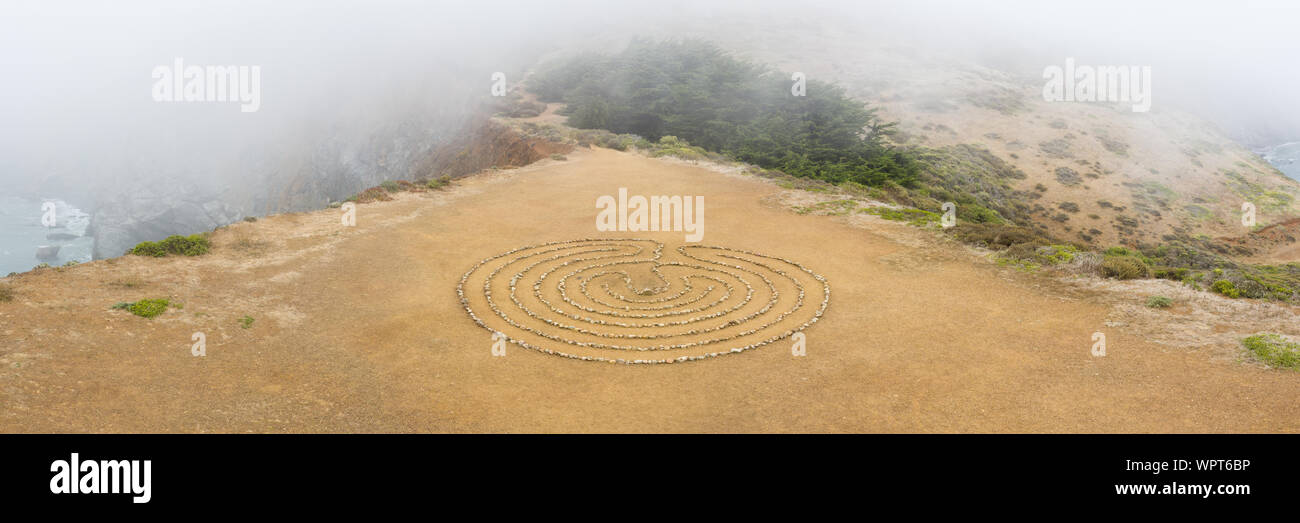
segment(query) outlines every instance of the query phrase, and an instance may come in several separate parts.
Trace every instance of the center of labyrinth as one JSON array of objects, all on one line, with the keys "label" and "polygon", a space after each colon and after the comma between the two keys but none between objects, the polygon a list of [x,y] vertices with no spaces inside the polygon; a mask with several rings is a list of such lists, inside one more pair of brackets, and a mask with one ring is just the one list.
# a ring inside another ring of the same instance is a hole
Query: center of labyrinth
[{"label": "center of labyrinth", "polygon": [[456,291],[473,321],[492,332],[502,332],[511,343],[550,354],[584,360],[634,364],[684,362],[748,350],[789,337],[819,320],[829,303],[830,289],[826,279],[794,261],[740,250],[694,244],[683,245],[666,254],[661,242],[637,239],[586,239],[556,242],[520,248],[482,260],[462,277]]}]

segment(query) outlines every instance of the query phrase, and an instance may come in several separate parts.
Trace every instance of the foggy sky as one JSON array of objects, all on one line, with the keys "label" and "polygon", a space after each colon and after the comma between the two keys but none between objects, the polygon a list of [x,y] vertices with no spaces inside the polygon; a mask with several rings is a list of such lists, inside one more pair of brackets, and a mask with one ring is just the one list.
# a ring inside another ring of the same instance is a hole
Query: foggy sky
[{"label": "foggy sky", "polygon": [[[433,126],[464,109],[469,100],[487,93],[493,71],[520,71],[542,54],[599,34],[631,35],[708,15],[712,32],[757,31],[753,25],[729,24],[729,14],[739,11],[781,23],[832,24],[850,27],[880,41],[947,54],[1032,78],[1070,56],[1083,64],[1152,66],[1155,105],[1169,104],[1204,115],[1241,140],[1300,139],[1300,75],[1295,66],[1299,45],[1300,2],[1086,1],[718,2],[700,0],[656,2],[512,2],[318,1],[232,2],[2,0],[0,22],[0,185],[13,191],[34,179],[57,178],[106,185],[122,177],[166,175],[208,184],[246,176],[247,155],[313,145],[319,136],[335,133],[365,135],[385,121],[423,111]],[[159,103],[151,100],[151,70],[178,57],[193,65],[257,65],[261,67],[261,110],[242,114],[234,103]]]}]

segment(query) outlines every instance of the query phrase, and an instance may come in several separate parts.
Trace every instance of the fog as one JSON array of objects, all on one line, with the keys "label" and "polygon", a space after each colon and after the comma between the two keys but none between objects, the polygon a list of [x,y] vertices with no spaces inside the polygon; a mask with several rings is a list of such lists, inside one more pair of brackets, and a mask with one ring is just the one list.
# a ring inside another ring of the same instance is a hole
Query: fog
[{"label": "fog", "polygon": [[[514,47],[526,39],[514,36],[528,24],[489,11],[395,2],[151,2],[34,2],[9,5],[0,24],[0,64],[4,71],[0,110],[6,124],[0,131],[0,171],[5,183],[27,188],[36,180],[59,187],[114,185],[142,177],[164,176],[198,184],[238,180],[257,173],[258,165],[327,143],[367,141],[376,130],[411,119],[434,130],[451,129],[470,110],[470,86],[477,84],[485,95],[490,73],[519,67],[528,61],[527,50]],[[256,112],[241,112],[239,103],[157,102],[152,97],[154,67],[171,66],[176,58],[195,66],[257,66],[260,70],[260,105]],[[513,33],[510,39],[493,37],[488,27]]]},{"label": "fog", "polygon": [[[1300,139],[1300,69],[1294,66],[1300,51],[1300,3],[1285,0],[1265,1],[1131,1],[1105,0],[1082,2],[1015,0],[989,2],[943,2],[924,0],[893,5],[892,22],[880,25],[895,38],[912,40],[918,45],[1038,79],[1046,65],[1060,64],[1069,56],[1084,64],[1151,66],[1156,103],[1199,114],[1211,120],[1236,138],[1255,146]],[[857,20],[870,20],[871,15],[862,15]]]},{"label": "fog", "polygon": [[[0,20],[0,185],[6,193],[76,200],[88,208],[157,187],[163,193],[205,191],[230,201],[240,215],[295,209],[306,204],[277,201],[304,175],[350,176],[347,159],[399,138],[431,145],[450,138],[488,99],[492,73],[502,71],[512,80],[548,53],[574,47],[605,48],[631,36],[686,32],[705,39],[739,35],[749,39],[778,38],[776,29],[830,30],[886,45],[919,50],[1001,69],[1035,82],[1045,67],[1072,57],[1080,63],[1152,66],[1155,111],[1172,108],[1197,112],[1248,145],[1263,146],[1300,138],[1300,73],[1292,66],[1300,46],[1295,26],[1300,10],[1295,2],[1092,1],[724,2],[441,2],[363,1],[189,2],[167,1],[82,2],[6,0]],[[170,67],[176,58],[195,66],[259,66],[260,94],[257,112],[242,112],[239,103],[158,102],[153,98],[155,67]],[[311,194],[320,205],[342,194]],[[360,175],[353,185],[374,181]]]}]

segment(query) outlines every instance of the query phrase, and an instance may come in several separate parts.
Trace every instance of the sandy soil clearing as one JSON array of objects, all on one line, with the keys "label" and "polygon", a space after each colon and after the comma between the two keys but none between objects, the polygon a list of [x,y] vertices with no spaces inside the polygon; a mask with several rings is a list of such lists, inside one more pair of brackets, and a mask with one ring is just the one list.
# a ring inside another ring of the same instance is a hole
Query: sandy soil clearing
[{"label": "sandy soil clearing", "polygon": [[[9,278],[17,298],[0,306],[0,430],[7,432],[571,432],[1295,432],[1300,430],[1300,375],[1212,357],[1206,351],[1147,343],[1133,331],[1105,325],[1110,306],[1054,292],[1035,277],[971,261],[960,247],[919,240],[925,233],[886,223],[864,228],[827,217],[796,214],[775,203],[783,189],[759,180],[607,150],[593,150],[523,168],[468,177],[450,191],[404,195],[396,201],[358,206],[357,227],[340,227],[338,210],[278,216],[219,230],[214,254],[192,259],[121,258]],[[824,276],[834,290],[825,316],[807,329],[807,357],[793,357],[787,339],[745,352],[681,364],[636,366],[576,361],[509,346],[505,357],[492,357],[490,334],[467,316],[455,292],[460,277],[480,260],[527,245],[592,237],[651,238],[671,248],[682,244],[682,233],[598,233],[594,227],[596,197],[615,194],[620,186],[632,194],[703,195],[707,203],[703,243],[793,259]],[[150,321],[108,308],[114,303],[166,295],[184,305]],[[1107,335],[1107,356],[1091,357],[1092,333]],[[206,357],[189,354],[195,331],[206,334]],[[246,315],[255,319],[247,330],[237,321]]]}]

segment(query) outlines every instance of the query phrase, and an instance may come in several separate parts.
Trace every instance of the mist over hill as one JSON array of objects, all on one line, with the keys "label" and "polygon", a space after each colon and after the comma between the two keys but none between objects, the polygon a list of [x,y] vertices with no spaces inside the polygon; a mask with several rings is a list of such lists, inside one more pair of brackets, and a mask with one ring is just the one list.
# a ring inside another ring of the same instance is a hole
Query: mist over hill
[{"label": "mist over hill", "polygon": [[[0,182],[12,196],[65,199],[92,213],[96,258],[117,256],[136,242],[204,231],[245,217],[318,208],[382,181],[407,177],[413,165],[482,117],[494,71],[516,75],[536,57],[528,44],[548,31],[508,39],[481,37],[480,29],[491,26],[517,34],[525,28],[526,10],[513,15],[447,6],[418,6],[396,1],[357,5],[305,2],[203,6],[153,2],[108,6],[91,2],[18,4],[0,22],[0,61],[11,78],[0,106],[8,124],[0,132]],[[243,113],[237,103],[157,102],[150,95],[156,81],[150,72],[177,60],[196,67],[251,66],[260,68],[260,108]],[[29,210],[34,222],[40,209]]]},{"label": "mist over hill", "polygon": [[[1227,218],[1203,219],[1204,202],[1236,194],[1290,193],[1250,151],[1300,139],[1300,103],[1288,93],[1300,90],[1300,76],[1285,64],[1300,50],[1287,25],[1296,9],[1283,2],[1235,6],[1189,3],[1099,2],[1069,13],[1028,1],[980,5],[931,1],[907,3],[666,2],[661,9],[585,2],[511,3],[496,6],[388,1],[359,4],[324,2],[233,3],[219,7],[151,2],[109,6],[92,2],[18,3],[0,23],[0,62],[15,81],[5,83],[0,109],[9,125],[0,131],[0,181],[13,196],[62,198],[92,213],[96,257],[115,256],[137,241],[210,229],[248,216],[318,208],[382,181],[410,177],[415,166],[484,118],[494,72],[504,72],[511,83],[545,61],[582,52],[621,50],[632,37],[704,39],[738,56],[841,87],[853,98],[873,105],[916,146],[979,145],[1030,175],[1031,184],[1010,188],[1024,192],[1061,169],[1121,173],[1103,196],[1047,194],[1037,223],[1055,234],[1120,240],[1125,227],[1157,239],[1178,227],[1225,235]],[[1084,63],[1150,66],[1154,72],[1154,105],[1149,118],[1078,104],[1043,104],[1041,71],[1068,58]],[[151,70],[179,58],[189,64],[259,66],[261,71],[261,108],[247,114],[231,103],[160,103],[150,98]],[[1107,217],[1101,225],[1058,222],[1058,204],[1135,199],[1127,184],[1162,184],[1181,195],[1178,224],[1156,203],[1135,228]],[[1069,151],[1071,166],[1027,157],[1021,146],[1033,151],[1079,129],[1094,137],[1098,128],[1135,137],[1106,139],[1134,146],[1125,157],[1110,158],[1104,142],[1086,137]],[[1195,167],[1186,156],[1202,145],[1232,153]],[[1270,209],[1278,220],[1295,209],[1281,204]],[[1060,119],[1069,131],[1047,127]],[[1236,183],[1228,170],[1250,180]]]}]

